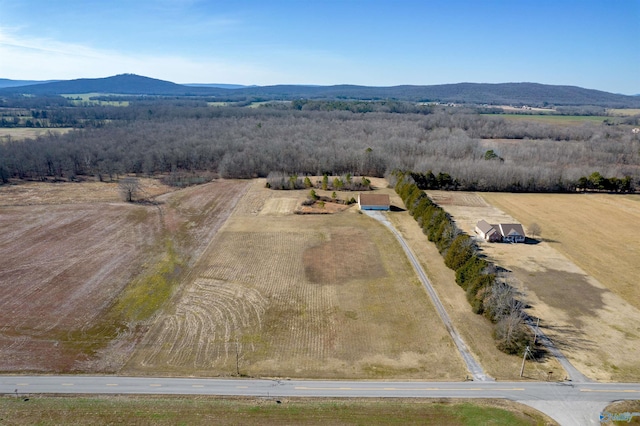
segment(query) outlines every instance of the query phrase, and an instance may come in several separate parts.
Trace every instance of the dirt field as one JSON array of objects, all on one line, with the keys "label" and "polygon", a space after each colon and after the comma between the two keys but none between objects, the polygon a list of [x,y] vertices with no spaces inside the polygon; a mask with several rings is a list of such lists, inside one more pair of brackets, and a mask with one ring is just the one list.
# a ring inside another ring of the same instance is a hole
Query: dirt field
[{"label": "dirt field", "polygon": [[466,373],[461,360],[397,242],[385,228],[353,207],[343,212],[329,215],[295,215],[295,206],[305,198],[308,191],[275,191],[264,188],[264,180],[256,180],[191,271],[171,311],[158,319],[122,372],[129,374],[201,375],[206,376],[242,375],[270,377],[369,378],[407,378],[463,380]]},{"label": "dirt field", "polygon": [[589,377],[599,380],[634,381],[640,379],[640,359],[637,355],[640,345],[640,294],[636,283],[640,270],[637,260],[640,254],[640,232],[633,224],[640,223],[640,197],[597,194],[493,194],[459,193],[432,191],[430,196],[452,214],[461,228],[472,235],[476,222],[483,218],[491,223],[506,222],[522,222],[526,226],[534,222],[540,225],[543,237],[540,243],[518,245],[481,243],[481,247],[487,256],[499,265],[512,271],[518,285],[530,306],[529,314],[540,318],[544,330],[564,352],[573,364]]},{"label": "dirt field", "polygon": [[[168,245],[176,265],[188,265],[188,255],[201,251],[216,229],[216,222],[224,222],[226,209],[232,208],[232,201],[247,183],[219,182],[168,194],[160,206],[122,203],[114,183],[30,184],[0,187],[0,325],[0,371],[111,371],[118,368],[127,357],[136,332],[144,332],[144,321],[133,324],[105,324],[113,320],[114,308],[123,310],[144,307],[145,300],[157,301],[161,299],[143,295],[136,300],[136,293],[160,274],[164,284],[170,283],[169,276],[180,273],[177,266],[166,272]],[[171,189],[152,180],[142,180],[146,194],[165,193]],[[189,202],[199,207],[197,212],[189,209]],[[205,218],[200,217],[200,210],[209,212]],[[125,315],[118,318],[124,321],[131,318]]]}]

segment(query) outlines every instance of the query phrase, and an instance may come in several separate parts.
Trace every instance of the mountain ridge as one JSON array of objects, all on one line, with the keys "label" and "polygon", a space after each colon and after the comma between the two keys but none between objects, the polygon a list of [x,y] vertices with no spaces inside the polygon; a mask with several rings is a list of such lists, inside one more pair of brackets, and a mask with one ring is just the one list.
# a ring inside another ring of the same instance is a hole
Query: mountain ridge
[{"label": "mountain ridge", "polygon": [[98,93],[107,93],[120,95],[159,96],[197,96],[218,98],[222,100],[291,100],[304,98],[313,99],[354,100],[393,100],[419,102],[433,102],[499,105],[510,104],[535,106],[548,105],[590,105],[606,107],[619,107],[636,108],[640,107],[640,100],[638,96],[623,95],[575,86],[553,85],[526,82],[516,83],[459,83],[432,85],[366,86],[346,84],[327,86],[299,85],[245,86],[240,85],[204,84],[183,85],[163,80],[131,74],[122,74],[114,76],[101,78],[52,81],[37,83],[30,80],[28,85],[5,87],[0,86],[0,95],[52,95]]}]

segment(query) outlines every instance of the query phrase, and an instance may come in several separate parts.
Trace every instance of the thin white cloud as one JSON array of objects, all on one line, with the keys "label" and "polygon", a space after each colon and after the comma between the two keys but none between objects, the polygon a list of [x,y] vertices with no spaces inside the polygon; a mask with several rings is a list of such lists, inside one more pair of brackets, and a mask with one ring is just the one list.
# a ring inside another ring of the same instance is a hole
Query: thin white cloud
[{"label": "thin white cloud", "polygon": [[0,27],[0,55],[3,59],[0,63],[0,78],[39,80],[56,79],[94,78],[124,73],[133,73],[181,83],[198,82],[211,82],[253,84],[260,84],[260,81],[278,81],[278,73],[256,64],[231,61],[218,58],[195,59],[176,55],[135,55],[112,51],[97,49],[85,45],[70,43],[63,43],[56,40],[20,37]]}]

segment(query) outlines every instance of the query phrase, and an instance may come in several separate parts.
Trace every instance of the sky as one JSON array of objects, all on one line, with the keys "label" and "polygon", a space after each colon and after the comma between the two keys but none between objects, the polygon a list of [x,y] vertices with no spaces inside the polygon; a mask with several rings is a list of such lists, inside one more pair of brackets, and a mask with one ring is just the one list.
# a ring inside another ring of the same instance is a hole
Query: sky
[{"label": "sky", "polygon": [[468,82],[485,83],[528,82],[575,86],[625,94],[640,94],[640,0],[441,0],[6,0],[0,0],[0,78],[35,80],[94,78],[130,73],[181,83],[219,83],[253,85],[299,84],[325,85],[350,84],[375,86],[424,85]]}]

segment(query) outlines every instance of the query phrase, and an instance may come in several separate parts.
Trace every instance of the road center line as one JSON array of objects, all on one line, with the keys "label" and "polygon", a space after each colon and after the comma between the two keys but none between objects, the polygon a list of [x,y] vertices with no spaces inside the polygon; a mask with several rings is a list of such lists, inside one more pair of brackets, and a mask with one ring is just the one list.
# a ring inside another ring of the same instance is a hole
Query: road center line
[{"label": "road center line", "polygon": [[592,392],[613,393],[633,393],[640,392],[640,391],[631,389],[618,390],[614,389],[580,389],[580,392]]}]

